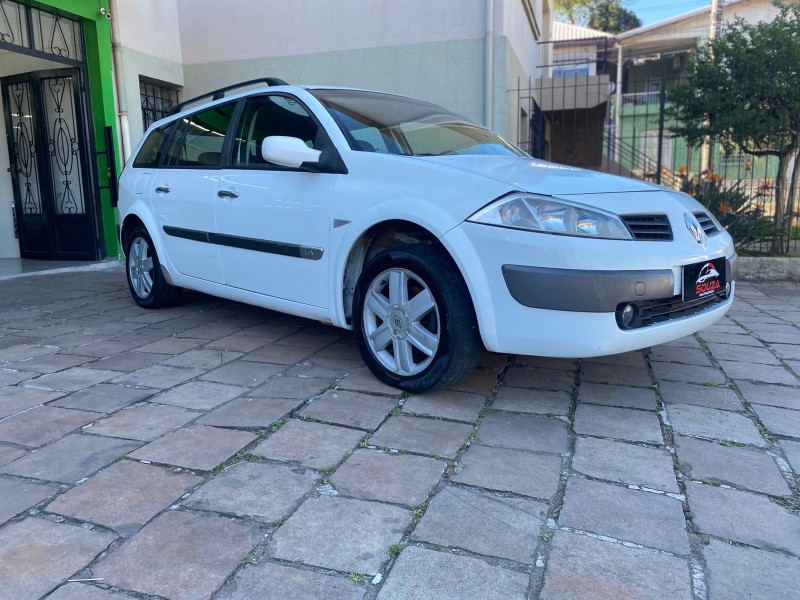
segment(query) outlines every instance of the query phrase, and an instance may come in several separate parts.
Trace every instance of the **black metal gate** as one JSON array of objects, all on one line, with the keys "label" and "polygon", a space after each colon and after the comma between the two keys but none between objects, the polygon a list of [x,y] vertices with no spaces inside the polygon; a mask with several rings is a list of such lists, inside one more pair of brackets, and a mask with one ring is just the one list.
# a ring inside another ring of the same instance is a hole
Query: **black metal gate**
[{"label": "black metal gate", "polygon": [[97,258],[99,251],[96,208],[90,167],[89,136],[82,71],[78,69],[48,70],[2,78],[2,90],[9,147],[10,167],[14,192],[14,203],[22,258],[68,260],[91,260]]}]

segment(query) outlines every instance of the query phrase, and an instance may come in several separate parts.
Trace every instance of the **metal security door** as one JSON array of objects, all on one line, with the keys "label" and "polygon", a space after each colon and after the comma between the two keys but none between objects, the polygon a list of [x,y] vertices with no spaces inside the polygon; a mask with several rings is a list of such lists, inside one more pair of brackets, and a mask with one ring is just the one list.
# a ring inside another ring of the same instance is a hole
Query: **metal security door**
[{"label": "metal security door", "polygon": [[87,151],[86,117],[79,71],[75,69],[37,72],[3,79],[3,94],[20,250],[23,258],[66,260],[91,260],[98,257],[98,233],[96,224],[95,197]]}]

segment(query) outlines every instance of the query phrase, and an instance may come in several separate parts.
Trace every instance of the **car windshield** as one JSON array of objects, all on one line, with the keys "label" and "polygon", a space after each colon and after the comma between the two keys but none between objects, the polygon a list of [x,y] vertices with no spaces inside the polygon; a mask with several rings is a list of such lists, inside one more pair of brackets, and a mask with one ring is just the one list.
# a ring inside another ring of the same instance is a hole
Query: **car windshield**
[{"label": "car windshield", "polygon": [[433,104],[405,97],[381,93],[350,90],[326,89],[311,90],[329,111],[341,129],[353,150],[388,154],[424,156],[459,155],[489,155],[528,156],[524,153],[493,132],[462,117]]}]

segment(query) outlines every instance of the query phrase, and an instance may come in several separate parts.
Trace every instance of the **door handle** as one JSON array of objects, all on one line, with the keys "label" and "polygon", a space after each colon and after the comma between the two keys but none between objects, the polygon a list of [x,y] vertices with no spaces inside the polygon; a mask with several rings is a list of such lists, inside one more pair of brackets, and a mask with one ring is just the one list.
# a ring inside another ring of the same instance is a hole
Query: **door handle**
[{"label": "door handle", "polygon": [[155,188],[155,192],[158,193],[170,193],[171,189],[169,187],[163,186],[159,186]]},{"label": "door handle", "polygon": [[239,195],[237,192],[228,190],[220,190],[217,192],[217,196],[221,198],[226,198],[235,199],[239,197]]}]

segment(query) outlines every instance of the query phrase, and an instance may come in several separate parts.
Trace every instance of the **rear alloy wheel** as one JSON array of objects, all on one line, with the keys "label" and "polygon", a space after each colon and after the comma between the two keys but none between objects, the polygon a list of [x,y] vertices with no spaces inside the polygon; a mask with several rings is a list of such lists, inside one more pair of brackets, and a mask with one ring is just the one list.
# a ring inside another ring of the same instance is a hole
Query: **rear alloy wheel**
[{"label": "rear alloy wheel", "polygon": [[468,293],[463,282],[455,270],[439,251],[428,245],[416,244],[388,250],[378,255],[366,266],[357,286],[354,307],[358,345],[366,364],[378,378],[387,383],[405,390],[419,392],[437,389],[451,385],[471,371],[477,362],[481,346]]},{"label": "rear alloy wheel", "polygon": [[171,306],[177,303],[180,298],[182,288],[170,285],[164,278],[152,240],[146,230],[140,226],[133,229],[127,239],[126,252],[126,265],[128,284],[132,296],[138,305],[144,308],[158,308]]}]

